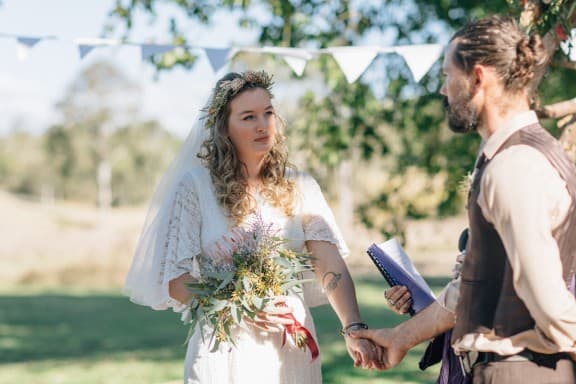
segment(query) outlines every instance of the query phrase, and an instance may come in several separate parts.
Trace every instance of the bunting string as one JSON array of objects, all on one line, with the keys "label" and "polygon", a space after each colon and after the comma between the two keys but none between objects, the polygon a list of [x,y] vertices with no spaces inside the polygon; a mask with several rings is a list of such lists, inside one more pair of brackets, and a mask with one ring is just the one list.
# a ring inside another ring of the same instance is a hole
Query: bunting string
[{"label": "bunting string", "polygon": [[[215,73],[225,66],[236,54],[243,52],[259,54],[269,54],[281,57],[297,76],[303,75],[307,62],[321,55],[331,55],[349,83],[355,82],[366,70],[377,56],[383,54],[398,54],[403,58],[412,75],[414,81],[419,82],[425,75],[442,54],[443,45],[432,44],[405,45],[388,47],[378,46],[342,46],[317,49],[264,46],[260,47],[214,47],[183,45],[139,43],[113,39],[91,38],[74,38],[73,42],[77,48],[80,59],[84,58],[91,52],[99,47],[128,45],[140,47],[141,60],[148,60],[152,57],[166,53],[178,48],[185,48],[196,51],[202,51]],[[54,36],[24,36],[0,33],[0,38],[6,38],[15,39],[17,43],[17,56],[19,60],[26,60],[31,50],[43,41],[58,39]]]}]

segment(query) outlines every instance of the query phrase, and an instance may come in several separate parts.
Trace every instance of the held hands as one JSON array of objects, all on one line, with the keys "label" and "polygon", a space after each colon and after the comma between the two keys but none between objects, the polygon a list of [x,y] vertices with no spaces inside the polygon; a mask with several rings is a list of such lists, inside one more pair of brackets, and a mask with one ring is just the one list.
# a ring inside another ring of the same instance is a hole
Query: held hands
[{"label": "held hands", "polygon": [[344,336],[348,352],[351,358],[353,359],[355,367],[361,367],[365,369],[376,369],[381,370],[385,368],[381,362],[383,358],[383,350],[368,339],[351,338],[347,333]]},{"label": "held hands", "polygon": [[[392,368],[401,362],[407,351],[402,349],[394,343],[394,338],[395,334],[393,329],[379,329],[373,330],[356,328],[345,333],[346,344],[349,353],[353,360],[356,367],[361,367],[367,369],[373,369],[384,370]],[[405,286],[395,286],[385,291],[384,295],[391,309],[398,314],[404,314],[408,312],[412,304],[411,294]]]},{"label": "held hands", "polygon": [[407,313],[410,308],[412,304],[411,294],[405,286],[393,286],[385,291],[384,295],[390,307],[395,313],[399,314],[403,314]]},{"label": "held hands", "polygon": [[398,339],[394,329],[384,328],[382,329],[364,329],[354,330],[349,332],[349,338],[354,339],[367,339],[374,343],[375,346],[378,346],[380,351],[378,364],[376,364],[376,368],[380,370],[386,370],[394,367],[400,363],[406,354],[408,350],[402,347],[400,343],[397,342]]}]

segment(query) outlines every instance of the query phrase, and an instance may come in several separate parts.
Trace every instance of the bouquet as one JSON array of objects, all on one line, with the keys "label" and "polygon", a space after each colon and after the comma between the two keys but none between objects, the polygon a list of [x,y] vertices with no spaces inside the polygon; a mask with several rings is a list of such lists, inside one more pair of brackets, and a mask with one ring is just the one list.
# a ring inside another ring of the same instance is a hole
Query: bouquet
[{"label": "bouquet", "polygon": [[[247,328],[246,319],[254,320],[258,312],[266,312],[275,296],[285,295],[290,292],[301,293],[301,286],[309,280],[302,280],[302,272],[313,269],[310,263],[311,256],[304,253],[298,253],[283,247],[286,241],[275,235],[271,226],[267,226],[258,218],[249,229],[235,228],[229,237],[223,238],[221,242],[215,243],[214,252],[207,256],[203,255],[199,256],[200,278],[198,282],[187,285],[193,296],[190,308],[191,314],[190,335],[198,325],[204,339],[206,328],[211,330],[210,342],[214,344],[211,351],[215,351],[222,342],[228,342],[234,345],[234,341],[231,335],[231,329],[236,326]],[[297,347],[304,350],[308,346],[314,361],[318,356],[318,347],[309,330],[302,326],[292,314],[278,315],[293,321],[285,326],[282,333],[282,346],[289,335]]]}]

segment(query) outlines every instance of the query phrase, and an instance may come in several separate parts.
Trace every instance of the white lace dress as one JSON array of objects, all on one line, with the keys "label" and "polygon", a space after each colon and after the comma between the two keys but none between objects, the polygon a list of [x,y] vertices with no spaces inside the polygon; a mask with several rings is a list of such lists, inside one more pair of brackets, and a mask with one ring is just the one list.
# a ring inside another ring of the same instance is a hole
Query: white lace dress
[{"label": "white lace dress", "polygon": [[[223,343],[216,352],[210,352],[208,341],[204,342],[198,329],[188,342],[185,364],[185,384],[222,384],[226,383],[251,384],[255,382],[271,384],[313,384],[322,382],[320,360],[311,363],[310,353],[299,349],[288,342],[282,347],[280,333],[270,333],[254,329],[246,331],[237,327],[233,331],[236,347]],[[209,254],[210,246],[229,231],[229,225],[216,200],[208,170],[204,168],[196,168],[187,174],[180,182],[171,215],[168,240],[166,246],[166,258],[162,264],[161,278],[167,293],[168,281],[185,273],[197,274],[198,266],[195,256],[201,253]],[[327,241],[337,245],[342,255],[346,255],[348,251],[328,206],[316,181],[308,175],[299,173],[294,177],[299,191],[295,207],[295,216],[288,217],[261,198],[257,198],[259,209],[258,215],[267,223],[273,223],[280,235],[289,240],[289,247],[298,251],[305,249],[305,240],[318,240]],[[295,313],[301,313],[300,322],[316,336],[313,320],[308,307],[328,303],[317,283],[304,285],[304,300],[294,296]],[[183,314],[184,320],[187,312],[184,306],[168,298],[166,305]]]}]

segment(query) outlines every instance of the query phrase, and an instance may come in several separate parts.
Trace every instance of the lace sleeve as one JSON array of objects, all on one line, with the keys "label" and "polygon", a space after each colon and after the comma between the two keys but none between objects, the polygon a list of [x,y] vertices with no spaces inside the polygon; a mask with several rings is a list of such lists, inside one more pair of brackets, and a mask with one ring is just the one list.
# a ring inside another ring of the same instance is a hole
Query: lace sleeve
[{"label": "lace sleeve", "polygon": [[193,177],[186,175],[179,180],[170,191],[165,193],[165,198],[150,205],[148,216],[137,245],[134,257],[124,285],[123,292],[129,296],[131,301],[138,304],[148,306],[156,310],[163,310],[171,307],[175,310],[180,311],[185,307],[169,297],[169,285],[170,280],[187,272],[193,274],[197,271],[195,257],[200,251],[200,239],[199,234],[200,228],[199,201],[195,191]]},{"label": "lace sleeve", "polygon": [[327,203],[317,182],[310,176],[305,174],[300,177],[300,186],[303,200],[302,209],[302,222],[305,240],[317,240],[326,241],[336,245],[342,257],[345,257],[350,253],[334,217],[333,213]]},{"label": "lace sleeve", "polygon": [[200,241],[200,222],[201,218],[198,198],[191,184],[185,181],[181,181],[177,188],[174,200],[171,209],[168,225],[166,241],[164,250],[165,256],[161,264],[161,272],[162,285],[165,290],[168,301],[168,306],[172,306],[174,310],[179,311],[184,306],[175,300],[170,298],[168,294],[168,286],[170,281],[186,273],[190,273],[193,276],[198,276],[198,266],[195,257],[201,252]]}]

